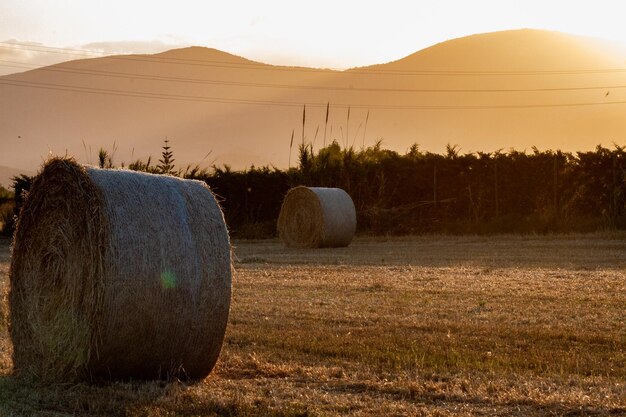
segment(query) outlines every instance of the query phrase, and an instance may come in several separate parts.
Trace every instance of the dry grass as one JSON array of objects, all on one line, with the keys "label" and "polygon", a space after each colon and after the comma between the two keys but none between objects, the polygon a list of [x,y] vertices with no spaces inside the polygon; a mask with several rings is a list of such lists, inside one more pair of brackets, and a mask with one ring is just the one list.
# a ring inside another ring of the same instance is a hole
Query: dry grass
[{"label": "dry grass", "polygon": [[[31,387],[10,377],[9,343],[5,325],[0,325],[0,415],[69,416],[203,416],[422,415],[445,416],[507,415],[511,416],[580,415],[609,416],[626,415],[626,234],[558,237],[430,237],[395,239],[356,239],[349,248],[316,250],[285,249],[276,241],[236,242],[236,270],[231,318],[222,355],[212,376],[195,385],[157,383]],[[6,290],[7,244],[0,251],[0,282]]]}]

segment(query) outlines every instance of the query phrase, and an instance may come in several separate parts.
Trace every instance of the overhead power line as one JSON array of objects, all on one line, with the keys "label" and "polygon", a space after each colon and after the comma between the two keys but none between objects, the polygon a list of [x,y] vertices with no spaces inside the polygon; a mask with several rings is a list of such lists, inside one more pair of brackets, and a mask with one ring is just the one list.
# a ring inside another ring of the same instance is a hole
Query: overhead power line
[{"label": "overhead power line", "polygon": [[79,69],[31,64],[14,61],[0,60],[0,66],[13,68],[28,69],[37,69],[49,72],[65,73],[82,75],[129,79],[136,79],[152,81],[213,85],[265,88],[311,90],[328,91],[371,92],[404,93],[502,93],[525,92],[548,92],[571,91],[605,90],[624,89],[626,85],[615,85],[572,87],[513,88],[472,88],[466,89],[450,88],[388,88],[328,86],[262,83],[217,80],[181,77],[162,76],[138,73],[110,71],[91,69]]},{"label": "overhead power line", "polygon": [[[70,85],[5,79],[0,79],[0,85],[4,85],[28,88],[32,88],[79,93],[140,98],[175,101],[199,102],[212,103],[257,105],[291,107],[302,107],[303,105],[322,108],[327,106],[327,102],[297,102],[266,100],[238,99],[234,98],[199,96],[176,94],[156,93],[136,91],[74,86]],[[347,104],[341,103],[332,105],[336,108],[380,109],[389,110],[475,110],[498,109],[521,109],[563,107],[573,107],[626,104],[626,101],[612,101],[608,102],[588,102],[566,103],[532,104],[486,105],[400,105],[378,104]]]},{"label": "overhead power line", "polygon": [[279,66],[254,62],[236,62],[213,60],[167,57],[152,55],[105,55],[101,52],[77,49],[52,47],[13,42],[0,42],[0,48],[48,53],[95,58],[99,57],[117,60],[196,66],[229,68],[234,69],[252,69],[268,71],[315,72],[328,72],[332,71],[336,74],[397,75],[461,76],[504,76],[523,75],[527,76],[540,75],[572,75],[618,73],[626,73],[626,68],[577,69],[573,70],[564,69],[546,70],[495,70],[491,71],[483,70],[411,70],[364,68],[356,68],[343,71],[335,71],[327,69]]}]

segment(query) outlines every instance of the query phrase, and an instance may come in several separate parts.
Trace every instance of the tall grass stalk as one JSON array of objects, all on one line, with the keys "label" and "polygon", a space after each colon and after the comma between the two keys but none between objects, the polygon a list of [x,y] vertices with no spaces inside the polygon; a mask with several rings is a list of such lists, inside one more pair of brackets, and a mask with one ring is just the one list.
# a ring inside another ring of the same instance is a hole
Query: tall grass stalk
[{"label": "tall grass stalk", "polygon": [[304,105],[303,108],[302,128],[302,145],[304,145],[305,141],[305,132],[306,114],[306,105]]},{"label": "tall grass stalk", "polygon": [[362,147],[364,150],[364,146],[365,140],[367,127],[370,113],[370,110],[368,109],[366,117],[365,125],[364,130],[363,136]]},{"label": "tall grass stalk", "polygon": [[358,127],[352,142],[352,146],[350,147],[354,148],[355,143],[358,136],[358,134],[363,123],[359,123]]},{"label": "tall grass stalk", "polygon": [[[323,143],[323,147],[326,147],[326,136],[328,123],[329,115],[329,102],[327,102],[326,112],[325,121],[324,138]],[[331,136],[332,134],[332,126],[331,128]]]},{"label": "tall grass stalk", "polygon": [[85,156],[87,164],[91,164],[91,145],[89,148],[89,152],[87,151],[87,147],[85,142],[83,137],[83,139],[81,139],[85,153]]},{"label": "tall grass stalk", "polygon": [[295,133],[295,129],[293,129],[292,132],[289,149],[288,167],[290,170],[291,165],[290,164],[292,151],[294,135]]},{"label": "tall grass stalk", "polygon": [[315,135],[311,145],[311,152],[313,152],[313,148],[315,144],[317,136],[318,136],[319,130],[319,124],[316,129]]},{"label": "tall grass stalk", "polygon": [[349,143],[349,129],[350,111],[351,109],[349,105],[347,113],[346,133],[346,145],[345,143],[346,148],[348,147]]}]

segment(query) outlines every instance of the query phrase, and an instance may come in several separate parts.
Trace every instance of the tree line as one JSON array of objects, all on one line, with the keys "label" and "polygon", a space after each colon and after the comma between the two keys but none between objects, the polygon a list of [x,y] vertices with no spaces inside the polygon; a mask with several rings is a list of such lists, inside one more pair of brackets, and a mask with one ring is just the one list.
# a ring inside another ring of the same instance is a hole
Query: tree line
[{"label": "tree line", "polygon": [[274,233],[282,198],[289,188],[298,185],[344,188],[353,199],[357,210],[358,232],[375,234],[473,233],[520,233],[585,232],[603,229],[626,229],[626,153],[623,147],[615,146],[613,150],[599,146],[593,151],[571,153],[533,149],[529,152],[516,151],[461,154],[456,146],[448,146],[444,154],[421,152],[416,144],[404,154],[382,148],[380,143],[364,149],[344,148],[334,142],[314,153],[311,146],[300,146],[297,167],[286,171],[267,167],[236,171],[217,169],[202,177],[221,198],[228,224],[235,234],[269,236]]},{"label": "tree line", "polygon": [[[461,153],[456,146],[449,145],[443,154],[422,151],[415,144],[404,154],[383,148],[380,142],[366,148],[342,147],[336,141],[316,152],[311,145],[299,145],[297,166],[285,170],[272,167],[253,167],[238,171],[225,166],[209,169],[191,168],[176,170],[173,164],[173,153],[167,142],[158,165],[152,165],[150,160],[133,162],[127,168],[167,174],[205,181],[217,195],[222,205],[227,223],[234,238],[262,238],[275,236],[277,220],[283,197],[290,188],[299,185],[343,188],[353,198],[357,212],[358,232],[370,234],[403,234],[448,233],[459,234],[585,232],[607,229],[626,229],[626,147],[615,146],[611,149],[599,146],[592,151],[571,153],[533,148],[530,152],[515,151]],[[27,187],[23,177],[15,179],[14,186],[21,188],[16,197]],[[105,152],[100,159],[101,166],[113,167]]]}]

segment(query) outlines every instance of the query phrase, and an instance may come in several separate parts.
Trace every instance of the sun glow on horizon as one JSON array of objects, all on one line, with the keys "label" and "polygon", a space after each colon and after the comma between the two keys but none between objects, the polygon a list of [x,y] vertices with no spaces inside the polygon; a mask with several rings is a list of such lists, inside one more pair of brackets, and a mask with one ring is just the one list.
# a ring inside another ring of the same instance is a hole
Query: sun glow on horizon
[{"label": "sun glow on horizon", "polygon": [[0,6],[0,41],[15,39],[24,42],[36,42],[49,46],[100,49],[104,52],[153,53],[172,48],[195,45],[211,47],[265,63],[342,69],[392,61],[443,41],[478,33],[525,28],[551,30],[626,43],[626,29],[622,21],[622,3],[615,1],[573,2],[560,0],[548,2],[531,0],[526,2],[483,0],[472,2],[451,0],[416,2],[391,0],[382,5],[378,2],[334,1],[322,0],[310,5],[290,4],[274,0],[264,2],[238,1],[222,3],[218,6],[211,2],[179,1],[174,9],[170,3],[160,2],[112,0],[106,3],[78,0],[71,0],[58,4],[42,0],[21,1],[9,0]]}]

